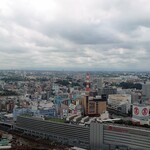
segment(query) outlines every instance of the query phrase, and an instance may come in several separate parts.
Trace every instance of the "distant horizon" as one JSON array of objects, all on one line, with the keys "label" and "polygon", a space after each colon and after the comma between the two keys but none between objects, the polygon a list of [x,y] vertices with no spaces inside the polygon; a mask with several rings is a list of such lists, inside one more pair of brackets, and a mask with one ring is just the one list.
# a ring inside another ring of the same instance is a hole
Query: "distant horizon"
[{"label": "distant horizon", "polygon": [[68,71],[73,72],[150,72],[150,71],[146,70],[94,70],[90,69],[88,70],[84,69],[86,70],[80,69],[73,69],[75,70],[71,69],[39,69],[33,68],[31,69],[0,69],[0,71],[52,71],[56,72],[54,71],[63,72],[70,72]]}]

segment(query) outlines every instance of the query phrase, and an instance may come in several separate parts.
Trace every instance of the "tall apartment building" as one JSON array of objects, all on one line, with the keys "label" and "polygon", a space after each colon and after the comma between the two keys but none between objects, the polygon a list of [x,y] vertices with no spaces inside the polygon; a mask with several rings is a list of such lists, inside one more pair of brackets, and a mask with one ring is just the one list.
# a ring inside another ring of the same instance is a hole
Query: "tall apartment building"
[{"label": "tall apartment building", "polygon": [[102,89],[103,87],[103,78],[98,78],[97,81],[97,87],[98,89]]}]

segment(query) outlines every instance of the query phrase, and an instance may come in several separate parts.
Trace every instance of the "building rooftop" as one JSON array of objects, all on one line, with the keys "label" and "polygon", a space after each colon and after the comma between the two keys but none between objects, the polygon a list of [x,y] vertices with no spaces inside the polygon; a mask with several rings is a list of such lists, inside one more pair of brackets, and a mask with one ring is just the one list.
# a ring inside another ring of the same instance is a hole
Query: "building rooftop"
[{"label": "building rooftop", "polygon": [[130,99],[128,99],[130,95],[128,94],[111,94],[113,95],[109,95],[108,99],[109,99],[117,101],[126,101]]}]

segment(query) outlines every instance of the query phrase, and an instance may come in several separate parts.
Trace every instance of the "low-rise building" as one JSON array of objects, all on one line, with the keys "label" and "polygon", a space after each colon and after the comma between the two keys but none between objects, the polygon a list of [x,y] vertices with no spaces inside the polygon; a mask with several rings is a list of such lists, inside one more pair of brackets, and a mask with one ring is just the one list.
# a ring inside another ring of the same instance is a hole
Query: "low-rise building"
[{"label": "low-rise building", "polygon": [[121,111],[123,113],[128,113],[129,109],[130,111],[131,99],[131,95],[127,94],[112,94],[114,95],[109,95],[108,98],[108,106],[113,109],[119,111]]},{"label": "low-rise building", "polygon": [[41,116],[51,117],[55,117],[57,115],[57,111],[55,105],[51,102],[43,101],[39,101],[41,102],[32,102],[30,106],[26,107],[18,106],[16,105],[13,110],[14,121],[15,119],[16,121],[17,116],[24,114],[30,114],[34,116],[43,115]]},{"label": "low-rise building", "polygon": [[100,96],[93,97],[89,96],[85,96],[84,99],[83,108],[84,106],[84,114],[86,115],[90,115],[95,116],[93,115],[100,116],[100,114],[101,114],[106,111],[106,101],[107,101],[104,97]]}]

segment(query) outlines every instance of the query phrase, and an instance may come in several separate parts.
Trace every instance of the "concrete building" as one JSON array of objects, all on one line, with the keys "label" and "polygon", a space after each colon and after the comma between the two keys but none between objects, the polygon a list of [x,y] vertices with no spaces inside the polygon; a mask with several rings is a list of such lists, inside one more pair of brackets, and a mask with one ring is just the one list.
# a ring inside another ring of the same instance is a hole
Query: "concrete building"
[{"label": "concrete building", "polygon": [[130,111],[131,99],[131,95],[127,94],[111,94],[113,95],[109,95],[108,98],[108,106],[113,109],[119,111],[121,111],[123,113],[128,113],[129,109]]},{"label": "concrete building", "polygon": [[48,102],[48,103],[45,101],[42,101],[38,102],[32,102],[30,106],[26,107],[18,106],[16,105],[13,110],[14,121],[16,120],[17,116],[25,114],[29,114],[34,116],[38,116],[43,115],[41,116],[52,117],[50,116],[55,117],[57,115],[57,111],[54,104],[52,102]]},{"label": "concrete building", "polygon": [[102,89],[98,89],[98,93],[99,95],[104,94],[108,95],[113,94],[117,94],[117,88],[109,87],[103,87]]},{"label": "concrete building", "polygon": [[33,118],[25,117],[20,116],[22,117],[18,117],[16,123],[13,127],[14,130],[19,131],[29,136],[32,136],[44,139],[51,140],[64,144],[70,145],[82,148],[89,150],[143,150],[149,150],[150,148],[150,131],[147,129],[140,127],[126,126],[124,125],[105,123],[92,122],[89,127],[87,127],[76,125],[61,123],[48,121],[44,120],[40,120],[32,117]]},{"label": "concrete building", "polygon": [[142,94],[148,98],[150,98],[150,83],[145,83],[147,84],[142,84]]},{"label": "concrete building", "polygon": [[62,118],[66,118],[68,115],[69,110],[69,106],[65,104],[61,103],[59,109],[59,111],[58,111],[60,115]]},{"label": "concrete building", "polygon": [[30,110],[32,109],[28,108],[24,108],[15,106],[13,110],[13,120],[16,121],[17,120],[17,116],[19,116],[23,114],[31,112]]},{"label": "concrete building", "polygon": [[131,92],[131,102],[132,104],[138,102],[140,100],[141,94],[142,93],[139,93]]},{"label": "concrete building", "polygon": [[103,78],[98,78],[97,81],[97,87],[98,89],[102,89],[103,87]]},{"label": "concrete building", "polygon": [[58,85],[54,83],[53,82],[52,89],[53,91],[54,89],[54,93],[58,94],[58,93],[60,89],[59,85]]},{"label": "concrete building", "polygon": [[94,97],[86,96],[84,98],[83,108],[84,106],[84,114],[87,115],[95,116],[93,115],[100,116],[100,114],[101,114],[106,111],[106,100],[107,102],[106,98],[99,96]]}]

